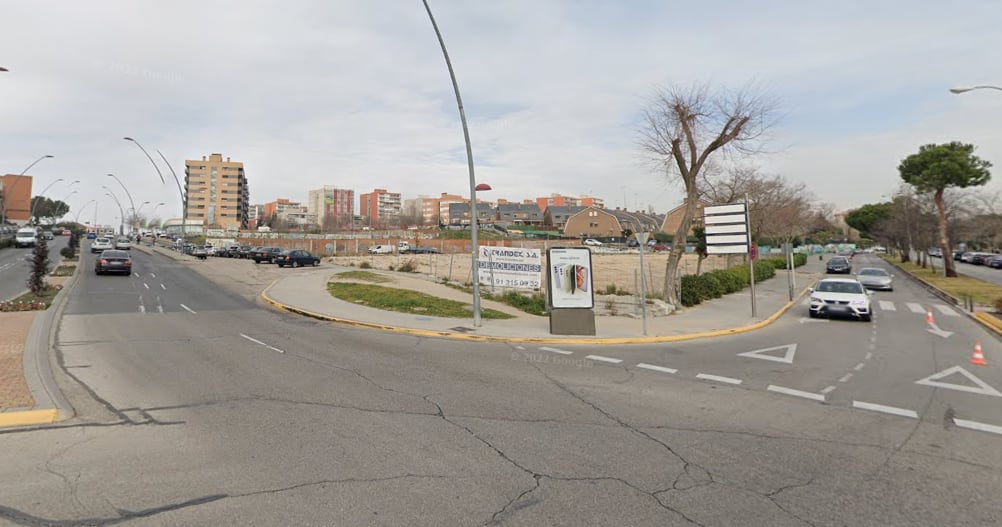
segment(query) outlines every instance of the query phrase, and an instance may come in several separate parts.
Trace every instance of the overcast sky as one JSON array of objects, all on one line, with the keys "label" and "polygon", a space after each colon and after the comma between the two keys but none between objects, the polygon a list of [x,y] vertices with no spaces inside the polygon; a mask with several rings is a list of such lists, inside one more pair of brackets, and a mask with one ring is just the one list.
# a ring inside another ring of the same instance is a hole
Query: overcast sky
[{"label": "overcast sky", "polygon": [[[780,118],[770,137],[769,152],[748,161],[766,172],[804,182],[817,198],[844,210],[883,199],[898,186],[897,164],[923,144],[956,140],[976,144],[977,154],[997,165],[990,191],[1002,189],[1002,91],[982,90],[953,96],[950,86],[1001,83],[1002,3],[994,0],[924,1],[688,1],[430,0],[457,74],[469,121],[478,181],[495,188],[487,198],[517,200],[553,194],[599,196],[611,207],[670,209],[681,202],[682,191],[650,166],[636,146],[641,113],[656,86],[703,84],[736,89],[752,83],[779,102]],[[137,138],[156,158],[160,148],[183,179],[184,161],[217,152],[244,163],[253,204],[284,198],[306,202],[307,191],[327,184],[367,193],[377,187],[401,193],[403,198],[469,193],[465,151],[455,98],[438,42],[420,0],[239,1],[125,1],[53,2],[4,0],[0,5],[0,65],[11,71],[0,74],[0,172],[18,173],[41,155],[55,155],[32,168],[35,194],[60,177],[45,195],[67,201],[76,211],[90,199],[98,199],[98,222],[112,224],[119,211],[100,186],[108,185],[128,207],[122,188],[105,173],[118,174],[138,204],[165,202],[158,216],[180,215],[180,195],[166,167],[164,185],[142,152],[122,136]],[[81,216],[93,222],[92,204]]]}]

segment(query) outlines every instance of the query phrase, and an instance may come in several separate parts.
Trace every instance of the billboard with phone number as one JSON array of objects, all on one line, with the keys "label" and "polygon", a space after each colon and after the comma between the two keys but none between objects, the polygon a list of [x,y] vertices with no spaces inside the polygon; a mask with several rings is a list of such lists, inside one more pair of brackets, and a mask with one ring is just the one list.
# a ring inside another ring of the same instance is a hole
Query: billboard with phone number
[{"label": "billboard with phone number", "polygon": [[579,308],[590,309],[594,307],[593,294],[593,283],[591,259],[591,250],[581,247],[573,248],[553,248],[548,251],[547,265],[550,305],[554,308]]},{"label": "billboard with phone number", "polygon": [[535,249],[504,247],[481,246],[478,258],[478,276],[481,284],[489,284],[495,287],[536,290],[541,287],[542,268],[540,251]]}]

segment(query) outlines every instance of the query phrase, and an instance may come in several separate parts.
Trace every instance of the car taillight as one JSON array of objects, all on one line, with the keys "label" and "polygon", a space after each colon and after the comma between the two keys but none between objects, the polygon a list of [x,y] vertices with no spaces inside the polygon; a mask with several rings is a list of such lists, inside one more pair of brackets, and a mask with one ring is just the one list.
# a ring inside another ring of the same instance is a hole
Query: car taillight
[{"label": "car taillight", "polygon": [[100,262],[101,265],[107,265],[107,260],[103,259],[101,259]]},{"label": "car taillight", "polygon": [[123,263],[125,263],[125,265],[130,265],[130,267],[132,263],[131,260],[127,260]]}]

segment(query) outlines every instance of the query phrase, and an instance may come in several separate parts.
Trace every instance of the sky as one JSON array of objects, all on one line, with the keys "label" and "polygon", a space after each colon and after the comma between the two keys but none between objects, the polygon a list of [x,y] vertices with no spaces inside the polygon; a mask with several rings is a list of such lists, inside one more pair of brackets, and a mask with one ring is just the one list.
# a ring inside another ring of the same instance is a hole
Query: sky
[{"label": "sky", "polygon": [[[737,162],[806,186],[814,198],[843,210],[886,200],[899,186],[898,163],[924,144],[957,141],[975,144],[977,155],[995,164],[995,178],[985,192],[1002,191],[1002,91],[983,89],[955,96],[947,90],[958,85],[1002,85],[997,51],[1002,49],[1002,3],[993,0],[804,2],[783,0],[694,2],[566,0],[429,0],[454,66],[469,125],[477,180],[494,188],[484,199],[520,200],[553,194],[603,197],[607,206],[664,212],[682,203],[682,188],[638,148],[643,113],[658,87],[705,85],[713,90],[750,88],[776,101],[776,119],[762,153]],[[117,175],[139,209],[165,218],[181,216],[179,189],[156,151],[161,150],[183,182],[184,161],[215,153],[244,163],[252,204],[284,198],[305,203],[308,191],[328,184],[362,193],[383,187],[407,199],[446,193],[468,195],[470,179],[457,104],[439,44],[421,0],[180,1],[113,1],[73,2],[4,0],[0,6],[0,85],[0,173],[18,173],[42,155],[54,155],[32,167],[33,193],[66,201],[81,220],[115,225],[119,211],[104,185],[128,208],[126,193],[107,173]],[[122,137],[136,138],[160,163],[164,184],[142,151]]]}]

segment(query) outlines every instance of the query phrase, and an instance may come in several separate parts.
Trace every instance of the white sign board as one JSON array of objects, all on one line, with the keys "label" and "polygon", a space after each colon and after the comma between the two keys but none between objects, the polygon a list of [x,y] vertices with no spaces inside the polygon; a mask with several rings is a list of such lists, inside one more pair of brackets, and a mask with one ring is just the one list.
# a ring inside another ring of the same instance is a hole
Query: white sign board
[{"label": "white sign board", "polygon": [[586,248],[553,248],[548,251],[548,279],[550,299],[550,303],[553,308],[579,308],[592,309],[594,304],[593,295],[593,281],[591,259],[591,251]]},{"label": "white sign board", "polygon": [[704,207],[704,218],[706,245],[708,254],[747,254],[749,249],[749,236],[747,224],[746,203]]},{"label": "white sign board", "polygon": [[478,258],[478,277],[481,284],[491,284],[496,287],[523,289],[539,289],[541,285],[542,271],[541,254],[538,249],[481,246]]}]

